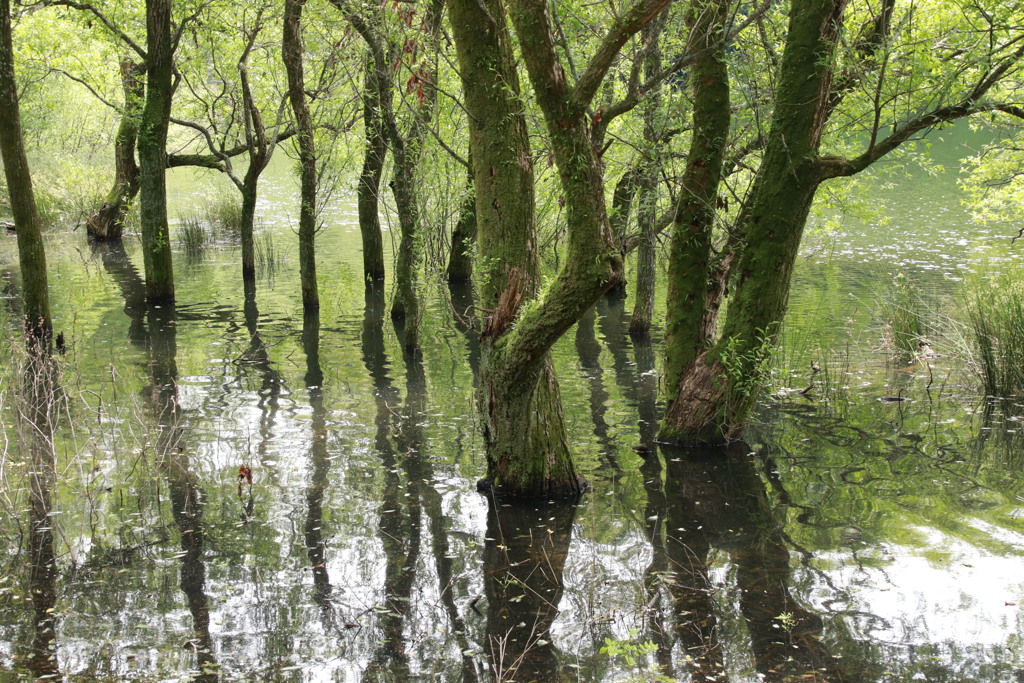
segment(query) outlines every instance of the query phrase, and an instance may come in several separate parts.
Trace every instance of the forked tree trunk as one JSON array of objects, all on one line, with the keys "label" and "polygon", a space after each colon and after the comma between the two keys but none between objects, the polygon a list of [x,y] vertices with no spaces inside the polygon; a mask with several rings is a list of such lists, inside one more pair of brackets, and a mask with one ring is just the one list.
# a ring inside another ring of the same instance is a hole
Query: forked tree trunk
[{"label": "forked tree trunk", "polygon": [[288,96],[296,119],[301,191],[298,237],[299,245],[300,283],[304,309],[319,309],[319,299],[316,269],[315,241],[317,210],[317,182],[316,159],[312,122],[304,89],[302,27],[301,22],[304,0],[285,0],[282,51],[288,82]]},{"label": "forked tree trunk", "polygon": [[99,241],[116,241],[122,239],[125,217],[130,204],[138,194],[140,186],[139,169],[135,157],[141,112],[145,95],[145,85],[142,79],[145,73],[145,66],[137,64],[129,59],[121,61],[121,74],[124,105],[115,139],[115,181],[102,206],[88,218],[86,223],[88,236]]},{"label": "forked tree trunk", "polygon": [[[787,42],[782,62],[773,118],[762,162],[747,201],[736,223],[746,243],[738,262],[735,285],[720,340],[712,346],[708,339],[700,339],[700,326],[670,326],[671,339],[667,343],[666,379],[671,393],[661,434],[664,441],[722,443],[738,438],[755,405],[787,305],[791,276],[802,233],[817,189],[824,176],[816,156],[827,113],[835,46],[846,0],[792,0]],[[708,266],[692,263],[697,268],[681,279],[674,300],[703,310],[706,293]],[[697,245],[703,254],[703,231],[697,231]],[[677,314],[684,310],[677,304]]]},{"label": "forked tree trunk", "polygon": [[517,497],[576,496],[585,485],[572,462],[556,383],[549,357],[551,347],[605,291],[622,279],[622,259],[607,215],[601,162],[591,134],[593,124],[587,110],[623,44],[667,6],[669,0],[641,0],[614,21],[576,86],[570,87],[560,63],[545,3],[540,0],[515,0],[510,9],[537,102],[543,113],[566,204],[568,230],[566,262],[536,304],[524,305],[538,296],[536,228],[534,214],[532,161],[511,42],[500,1],[450,0],[449,4],[470,121],[480,257],[485,270],[481,279],[483,307],[491,310],[485,329],[479,397],[488,457],[488,476],[482,485]]},{"label": "forked tree trunk", "polygon": [[146,96],[138,138],[141,202],[141,225],[147,298],[152,303],[167,303],[174,300],[174,278],[167,215],[166,182],[166,144],[172,98],[171,0],[147,0],[147,46],[148,64]]},{"label": "forked tree trunk", "polygon": [[10,202],[16,228],[22,284],[23,310],[25,332],[32,346],[45,353],[49,352],[52,327],[49,302],[45,253],[41,231],[42,223],[37,210],[29,167],[22,136],[15,72],[9,0],[0,0],[0,156],[3,160]]},{"label": "forked tree trunk", "polygon": [[481,261],[480,290],[482,307],[492,310],[482,342],[478,404],[482,415],[488,471],[480,486],[515,497],[576,496],[585,488],[571,457],[555,379],[546,350],[526,359],[508,345],[507,333],[523,302],[535,298],[538,287],[538,265],[534,202],[533,173],[528,136],[509,31],[501,3],[496,0],[448,0],[448,4],[470,119],[470,137]]}]

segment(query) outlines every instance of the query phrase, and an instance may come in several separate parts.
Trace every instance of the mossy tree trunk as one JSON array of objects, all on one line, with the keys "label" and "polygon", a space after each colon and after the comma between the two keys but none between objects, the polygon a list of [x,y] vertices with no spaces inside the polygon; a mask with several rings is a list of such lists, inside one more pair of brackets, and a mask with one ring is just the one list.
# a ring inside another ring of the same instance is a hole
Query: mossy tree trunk
[{"label": "mossy tree trunk", "polygon": [[568,246],[565,264],[539,300],[537,245],[531,153],[509,32],[502,4],[492,1],[448,0],[468,112],[476,202],[482,307],[491,311],[484,332],[479,398],[489,470],[481,485],[497,493],[522,498],[578,495],[585,485],[574,464],[568,446],[558,387],[550,360],[550,348],[621,275],[622,266],[605,207],[601,165],[590,134],[588,106],[622,45],[667,5],[667,0],[639,3],[613,24],[576,86],[570,88],[558,58],[544,2],[521,0],[510,5],[529,76],[545,119],[566,202],[568,221]]},{"label": "mossy tree trunk", "polygon": [[363,96],[363,122],[366,141],[363,164],[357,187],[357,204],[363,252],[364,279],[368,282],[382,282],[385,277],[385,269],[379,211],[380,185],[388,148],[388,144],[381,113],[381,97],[391,97],[390,77],[386,70],[382,75],[378,70],[379,66],[370,53],[367,57]]},{"label": "mossy tree trunk", "polygon": [[173,301],[175,294],[172,258],[167,216],[166,179],[167,158],[166,144],[173,92],[173,62],[171,35],[171,0],[146,0],[148,69],[147,74],[146,95],[138,137],[140,177],[140,190],[141,226],[147,299],[152,303],[167,303]]},{"label": "mossy tree trunk", "polygon": [[[509,358],[508,337],[510,325],[523,303],[537,296],[539,274],[531,152],[509,30],[502,5],[496,0],[447,0],[459,60],[467,109],[470,113],[470,142],[478,234],[481,306],[492,311],[482,343],[478,403],[482,414],[488,472],[481,484],[514,496],[578,495],[585,486],[571,459],[555,381],[546,349],[534,358],[524,358],[520,368]],[[506,377],[518,370],[518,377]]]},{"label": "mossy tree trunk", "polygon": [[473,187],[473,177],[472,166],[470,166],[467,193],[460,208],[458,220],[452,232],[451,239],[451,249],[446,273],[449,283],[467,283],[472,280],[473,272],[473,256],[477,234],[476,203]]},{"label": "mossy tree trunk", "polygon": [[400,234],[399,248],[395,264],[395,290],[390,313],[392,320],[396,322],[403,346],[409,349],[418,347],[420,317],[419,286],[419,277],[422,258],[422,235],[420,231],[420,207],[416,187],[416,182],[422,142],[417,133],[402,140],[400,144],[392,143],[395,160],[394,176],[391,185],[398,215]]},{"label": "mossy tree trunk", "polygon": [[[375,14],[364,15],[344,2],[334,1],[367,44],[371,63],[367,66],[373,75],[372,84],[378,89],[374,101],[379,122],[372,120],[367,124],[381,129],[385,134],[395,159],[393,178],[391,184],[399,221],[400,239],[395,268],[395,293],[392,302],[391,315],[407,350],[418,347],[420,318],[419,279],[422,262],[422,230],[420,215],[420,199],[417,184],[423,148],[423,139],[436,102],[436,69],[431,62],[406,63],[405,67],[413,74],[407,83],[407,90],[417,96],[409,105],[412,112],[411,123],[406,131],[400,130],[393,108],[394,83],[392,73],[393,66],[418,53],[421,39],[434,45],[439,34],[443,7],[442,0],[433,0],[427,5],[421,29],[423,35],[408,38],[400,51],[382,31],[383,21],[378,10],[368,10]],[[375,195],[371,211],[376,211]],[[367,196],[367,212],[371,210]]]},{"label": "mossy tree trunk", "polygon": [[[704,194],[683,190],[695,200],[677,216],[675,242],[686,250],[673,255],[670,267],[670,314],[666,344],[666,380],[669,390],[668,407],[660,436],[666,441],[690,443],[722,443],[737,438],[756,401],[767,359],[776,338],[787,303],[791,273],[813,197],[823,177],[817,163],[817,151],[826,115],[836,43],[846,0],[793,0],[786,46],[782,62],[774,112],[763,160],[736,224],[746,243],[737,265],[734,290],[719,342],[704,337],[705,329],[694,322],[702,320],[706,306],[711,256],[710,231],[714,213],[713,179],[705,174]],[[712,71],[707,78],[694,74],[695,95],[704,89],[701,85],[722,79],[720,62],[706,64]],[[716,106],[709,114],[714,122],[723,110]],[[696,143],[690,159],[698,159]],[[684,180],[685,188],[698,187]]]},{"label": "mossy tree trunk", "polygon": [[22,136],[15,70],[9,0],[0,0],[0,155],[3,161],[11,207],[16,228],[22,284],[23,310],[25,330],[31,346],[45,352],[49,352],[52,329],[47,280],[45,251],[41,231],[42,223],[37,210],[29,167]]},{"label": "mossy tree trunk", "polygon": [[306,0],[285,0],[282,45],[282,55],[288,82],[288,96],[296,120],[301,192],[298,238],[299,244],[300,283],[304,309],[320,308],[316,270],[315,240],[317,213],[317,176],[313,124],[304,89],[302,25],[302,11]]},{"label": "mossy tree trunk", "polygon": [[[656,235],[658,175],[660,171],[659,152],[661,134],[659,118],[661,105],[660,86],[655,86],[645,99],[642,112],[644,141],[645,145],[637,191],[637,224],[640,234],[637,252],[636,281],[636,293],[629,332],[633,337],[645,337],[649,335],[654,312],[656,281],[656,257],[657,239]],[[643,69],[647,80],[654,80],[661,69],[661,55],[659,35],[663,28],[666,18],[664,14],[643,31],[648,47],[644,55]]]},{"label": "mossy tree trunk", "polygon": [[130,204],[138,194],[140,186],[139,169],[135,156],[141,112],[145,96],[145,84],[143,80],[146,66],[125,58],[120,65],[124,103],[115,140],[115,181],[102,206],[87,219],[87,235],[97,241],[116,241],[122,239],[125,217]]}]

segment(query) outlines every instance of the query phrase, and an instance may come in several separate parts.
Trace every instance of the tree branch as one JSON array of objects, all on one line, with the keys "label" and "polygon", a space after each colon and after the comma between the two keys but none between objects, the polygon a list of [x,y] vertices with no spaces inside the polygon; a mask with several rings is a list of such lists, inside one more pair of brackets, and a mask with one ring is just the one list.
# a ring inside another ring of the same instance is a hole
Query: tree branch
[{"label": "tree branch", "polygon": [[605,36],[600,46],[577,83],[571,95],[573,106],[576,112],[582,112],[589,106],[605,77],[625,43],[651,21],[666,7],[670,4],[671,0],[639,0],[625,15],[616,20]]}]

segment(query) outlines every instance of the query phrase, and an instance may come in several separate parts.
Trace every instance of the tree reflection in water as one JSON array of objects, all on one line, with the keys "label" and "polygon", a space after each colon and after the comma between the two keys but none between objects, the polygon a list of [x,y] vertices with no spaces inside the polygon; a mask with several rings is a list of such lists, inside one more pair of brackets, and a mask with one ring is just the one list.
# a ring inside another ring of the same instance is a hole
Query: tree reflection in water
[{"label": "tree reflection in water", "polygon": [[739,593],[739,611],[745,623],[756,670],[767,681],[847,681],[847,676],[822,642],[822,619],[795,600],[789,586],[792,576],[789,553],[781,525],[774,517],[772,507],[747,445],[738,442],[726,451],[661,448],[666,460],[665,530],[662,545],[654,544],[655,555],[663,554],[667,573],[663,583],[671,601],[674,620],[672,632],[690,663],[692,673],[700,680],[727,680],[716,588],[710,580],[709,555],[714,548],[728,554]]},{"label": "tree reflection in water", "polygon": [[210,620],[208,599],[206,593],[206,568],[203,558],[204,540],[203,511],[204,505],[203,496],[187,450],[178,393],[176,309],[172,306],[150,307],[146,314],[147,323],[150,373],[149,402],[155,414],[158,432],[154,444],[160,469],[168,483],[174,522],[180,533],[181,553],[180,585],[192,618],[194,638],[190,643],[195,650],[198,673],[192,680],[209,683],[219,680],[217,663],[209,630]]},{"label": "tree reflection in water", "polygon": [[568,503],[504,504],[492,498],[489,502],[484,558],[485,590],[487,601],[487,639],[494,677],[498,681],[559,681],[562,675],[558,654],[550,633],[564,589],[563,572],[569,549],[576,506]]},{"label": "tree reflection in water", "polygon": [[327,441],[327,414],[324,404],[323,387],[324,377],[320,363],[320,324],[318,310],[305,310],[302,343],[306,358],[306,371],[304,379],[311,411],[311,423],[312,437],[309,455],[311,471],[310,482],[306,492],[307,511],[304,527],[304,541],[312,572],[314,587],[314,601],[320,609],[323,626],[328,633],[336,628],[332,597],[333,591],[328,572],[326,546],[323,534],[323,497],[328,485],[330,465]]},{"label": "tree reflection in water", "polygon": [[63,398],[56,364],[52,358],[30,355],[21,369],[18,414],[19,442],[28,449],[21,454],[27,461],[29,496],[28,506],[27,573],[32,606],[31,646],[26,659],[27,668],[36,679],[55,681],[63,680],[57,653],[57,634],[56,593],[58,570],[56,562],[52,514],[54,510],[56,479],[56,456],[53,437],[55,423]]}]

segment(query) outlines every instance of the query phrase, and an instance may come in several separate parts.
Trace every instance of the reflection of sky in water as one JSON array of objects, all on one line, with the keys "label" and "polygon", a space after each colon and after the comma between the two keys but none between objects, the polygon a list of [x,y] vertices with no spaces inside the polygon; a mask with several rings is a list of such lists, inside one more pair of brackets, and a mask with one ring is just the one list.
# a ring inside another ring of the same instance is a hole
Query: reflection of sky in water
[{"label": "reflection of sky in water", "polygon": [[[977,647],[995,645],[1015,648],[1020,632],[1020,602],[1024,597],[1019,558],[995,555],[933,529],[918,529],[925,538],[922,547],[909,547],[885,543],[858,553],[858,559],[844,554],[819,554],[814,563],[834,566],[829,572],[830,585],[818,584],[812,597],[823,613],[850,612],[858,616],[849,617],[847,623],[854,629],[857,637],[895,647],[943,643]],[[846,600],[837,600],[837,595],[846,596]]]}]

